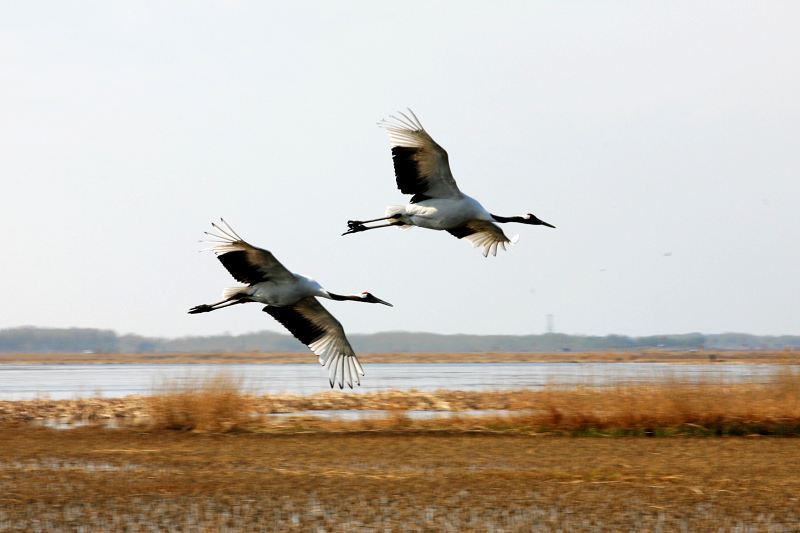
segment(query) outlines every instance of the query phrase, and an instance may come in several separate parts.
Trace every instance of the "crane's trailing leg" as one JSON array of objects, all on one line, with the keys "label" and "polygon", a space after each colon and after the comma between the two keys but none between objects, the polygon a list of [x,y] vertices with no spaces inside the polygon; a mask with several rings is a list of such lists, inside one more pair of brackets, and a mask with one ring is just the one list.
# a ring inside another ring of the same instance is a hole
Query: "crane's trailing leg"
[{"label": "crane's trailing leg", "polygon": [[361,221],[351,221],[353,220],[348,221],[348,226],[351,227],[354,225],[361,225],[373,222],[381,221],[386,220],[393,219],[397,218],[396,214],[391,216],[383,217],[369,220]]},{"label": "crane's trailing leg", "polygon": [[[348,229],[342,236],[353,233],[386,227],[401,225],[405,225],[402,221],[398,220],[396,216],[392,216],[364,221],[347,221]],[[367,226],[364,224],[383,220],[394,220],[393,222],[372,226]]]},{"label": "crane's trailing leg", "polygon": [[203,304],[196,306],[192,308],[187,312],[190,314],[196,314],[205,312],[209,312],[215,310],[234,305],[247,302],[248,300],[239,298],[241,297],[237,297],[233,297],[211,304]]}]

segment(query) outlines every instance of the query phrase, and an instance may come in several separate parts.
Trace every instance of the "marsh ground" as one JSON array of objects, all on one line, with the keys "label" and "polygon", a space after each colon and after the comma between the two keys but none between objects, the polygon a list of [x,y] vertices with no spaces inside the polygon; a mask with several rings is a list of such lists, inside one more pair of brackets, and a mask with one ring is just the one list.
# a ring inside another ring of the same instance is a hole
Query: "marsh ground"
[{"label": "marsh ground", "polygon": [[56,431],[22,425],[0,430],[0,529],[15,531],[163,531],[475,531],[750,531],[779,532],[800,531],[800,441],[794,438],[756,437],[720,438],[578,438],[574,437],[402,432],[333,434],[322,432],[286,435],[243,433],[213,434],[167,431],[106,430],[95,428]]},{"label": "marsh ground", "polygon": [[[391,531],[598,532],[800,532],[800,400],[800,372],[786,366],[767,383],[751,384],[669,382],[615,387],[501,391],[391,391],[364,395],[249,396],[236,380],[223,375],[152,397],[50,401],[0,402],[0,531],[273,531],[380,532]],[[303,412],[330,409],[385,409],[384,419],[352,421],[314,419]],[[453,418],[413,420],[405,416],[408,410],[452,411]],[[69,430],[47,429],[36,425],[52,420],[98,424]],[[462,418],[460,410],[507,410],[504,414]],[[102,427],[107,420],[116,420],[119,430]],[[294,413],[288,418],[270,418],[270,413]]]}]

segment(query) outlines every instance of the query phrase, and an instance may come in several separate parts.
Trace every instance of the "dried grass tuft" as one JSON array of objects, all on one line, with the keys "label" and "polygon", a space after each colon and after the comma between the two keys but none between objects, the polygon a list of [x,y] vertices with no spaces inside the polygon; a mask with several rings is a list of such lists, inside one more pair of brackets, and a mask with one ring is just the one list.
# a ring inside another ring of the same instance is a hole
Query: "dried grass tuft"
[{"label": "dried grass tuft", "polygon": [[[323,431],[440,431],[553,433],[577,435],[781,435],[800,435],[800,370],[786,367],[765,383],[756,384],[728,383],[718,381],[690,382],[668,379],[663,383],[643,385],[630,384],[611,387],[547,388],[543,390],[492,391],[440,391],[429,393],[414,391],[392,391],[340,398],[339,408],[386,410],[385,418],[357,420],[314,420],[307,417],[284,419],[277,423],[264,419],[264,430],[291,431],[295,429]],[[280,405],[282,412],[295,412],[301,416],[304,409],[324,409],[338,402],[325,395],[308,397],[269,397],[266,413]],[[416,419],[407,415],[406,410],[451,411],[451,417]],[[459,410],[502,410],[506,413],[459,417]]]},{"label": "dried grass tuft", "polygon": [[146,398],[145,407],[151,429],[161,429],[203,432],[226,432],[247,430],[252,426],[253,399],[243,392],[242,380],[226,374],[220,374],[215,376],[191,382],[187,384],[168,384],[166,392]]},{"label": "dried grass tuft", "polygon": [[[170,384],[167,391],[152,397],[51,401],[0,402],[0,424],[42,420],[55,420],[61,422],[114,420],[116,426],[139,426],[144,423],[152,429],[206,432],[252,431],[257,432],[333,432],[366,431],[382,432],[427,431],[546,433],[581,435],[800,435],[800,368],[787,366],[763,383],[729,383],[713,378],[703,382],[687,382],[672,378],[656,384],[629,384],[612,387],[549,388],[501,391],[385,391],[361,394],[346,394],[336,391],[307,396],[285,394],[254,396],[244,393],[241,380],[224,374],[184,385]],[[363,410],[383,412],[385,417],[353,420],[328,420],[309,415],[314,410]],[[414,415],[415,411],[436,412],[445,416],[420,418]],[[276,412],[293,416],[273,417]]]}]

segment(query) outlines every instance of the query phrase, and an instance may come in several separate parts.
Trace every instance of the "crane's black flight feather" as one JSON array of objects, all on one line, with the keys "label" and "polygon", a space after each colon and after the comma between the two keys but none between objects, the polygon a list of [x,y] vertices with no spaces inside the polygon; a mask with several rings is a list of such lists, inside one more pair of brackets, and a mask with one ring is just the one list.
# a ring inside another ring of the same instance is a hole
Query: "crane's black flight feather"
[{"label": "crane's black flight feather", "polygon": [[430,198],[424,194],[428,189],[428,184],[427,177],[421,173],[416,156],[419,148],[396,146],[392,148],[392,154],[395,172],[397,186],[400,191],[405,194],[413,194],[410,203],[417,203]]},{"label": "crane's black flight feather", "polygon": [[275,307],[277,306],[264,306],[263,311],[269,314],[286,328],[294,337],[307,346],[324,335],[326,330],[310,321],[293,306]]}]

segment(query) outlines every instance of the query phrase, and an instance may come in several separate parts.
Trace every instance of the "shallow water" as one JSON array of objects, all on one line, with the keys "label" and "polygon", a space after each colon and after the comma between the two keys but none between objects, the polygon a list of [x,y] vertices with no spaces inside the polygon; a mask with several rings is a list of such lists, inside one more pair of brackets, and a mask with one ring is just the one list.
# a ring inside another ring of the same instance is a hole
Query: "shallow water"
[{"label": "shallow water", "polygon": [[[360,420],[380,420],[392,416],[392,412],[387,410],[373,409],[354,410],[338,409],[329,410],[308,410],[284,413],[272,413],[256,416],[272,420],[299,418],[313,418],[323,420],[355,421]],[[441,418],[467,417],[504,416],[521,413],[521,411],[515,411],[499,409],[476,409],[461,411],[441,411],[407,410],[402,411],[402,416],[414,420],[427,420]],[[113,429],[123,427],[115,418],[88,421],[65,419],[48,419],[36,420],[32,424],[52,429],[66,430],[89,426],[100,426]]]},{"label": "shallow water", "polygon": [[[490,390],[544,387],[548,385],[575,386],[579,385],[602,386],[626,383],[649,383],[671,379],[688,380],[722,380],[732,382],[765,382],[781,367],[776,365],[735,365],[731,364],[677,365],[665,363],[481,363],[463,364],[442,363],[438,364],[365,364],[366,376],[362,378],[362,386],[355,389],[356,393],[400,389],[435,390],[440,389],[463,390]],[[41,398],[62,399],[89,397],[121,397],[134,394],[145,395],[163,391],[166,384],[187,383],[224,373],[239,379],[247,392],[258,394],[273,393],[312,394],[330,390],[324,368],[310,364],[285,364],[277,365],[243,364],[91,364],[87,365],[0,365],[0,400],[17,400]]]}]

